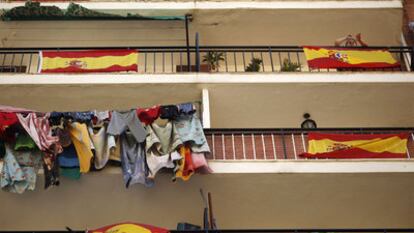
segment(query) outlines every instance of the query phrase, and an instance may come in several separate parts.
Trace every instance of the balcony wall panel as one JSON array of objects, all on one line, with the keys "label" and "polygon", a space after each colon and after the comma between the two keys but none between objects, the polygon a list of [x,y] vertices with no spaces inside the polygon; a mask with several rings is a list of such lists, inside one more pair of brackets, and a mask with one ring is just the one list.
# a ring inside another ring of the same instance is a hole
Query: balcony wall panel
[{"label": "balcony wall panel", "polygon": [[81,230],[86,228],[90,229],[122,221],[132,221],[156,225],[173,229],[178,222],[184,221],[202,225],[203,202],[199,194],[199,188],[212,192],[215,215],[219,228],[249,229],[256,228],[384,228],[412,227],[412,219],[414,208],[413,196],[414,192],[414,173],[360,174],[219,174],[203,176],[195,176],[188,182],[180,182],[172,183],[169,174],[158,175],[155,188],[147,188],[137,185],[131,186],[128,190],[124,186],[121,173],[109,174],[102,171],[83,176],[78,182],[62,179],[61,186],[46,191],[42,189],[43,177],[40,176],[36,191],[19,195],[0,192],[1,207],[0,230],[64,230],[66,226]]},{"label": "balcony wall panel", "polygon": [[[194,20],[190,24],[190,40],[193,45],[195,32],[199,32],[202,45],[255,45],[259,44],[268,45],[333,45],[335,39],[350,34],[362,33],[365,41],[370,45],[399,45],[402,25],[402,9],[271,9],[229,9],[225,10],[200,10],[184,12],[193,14]],[[65,21],[1,22],[0,24],[0,42],[2,47],[53,47],[76,46],[144,46],[185,45],[184,22],[115,21]],[[250,54],[246,54],[248,62]]]}]

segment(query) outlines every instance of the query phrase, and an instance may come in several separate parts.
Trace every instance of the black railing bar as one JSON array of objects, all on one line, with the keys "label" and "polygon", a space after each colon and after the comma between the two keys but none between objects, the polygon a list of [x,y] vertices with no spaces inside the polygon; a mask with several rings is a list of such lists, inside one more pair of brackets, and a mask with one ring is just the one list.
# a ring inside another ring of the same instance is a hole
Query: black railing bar
[{"label": "black railing bar", "polygon": [[278,132],[306,132],[329,131],[361,131],[365,132],[370,131],[414,131],[414,127],[410,127],[392,128],[385,127],[383,128],[320,128],[312,129],[290,128],[245,128],[247,129],[239,128],[214,128],[204,129],[205,134],[218,133],[223,133],[227,134],[236,133],[252,133],[257,132],[255,133]]},{"label": "black railing bar", "polygon": [[[46,50],[80,50],[103,49],[127,49],[125,48],[141,50],[150,49],[182,49],[186,50],[188,48],[185,46],[112,46],[110,47],[36,47],[38,48],[30,47],[26,47],[20,48],[16,47],[8,48],[0,48],[0,51],[6,51],[8,50],[13,51],[20,50],[25,51],[29,50],[33,51]],[[303,50],[301,46],[285,46],[263,45],[246,45],[230,46],[224,45],[222,46],[200,46],[200,49],[251,49],[299,49]],[[363,47],[363,49],[382,49],[380,48],[389,49],[403,49],[408,51],[412,51],[413,49],[412,47],[404,46],[371,46],[367,47]],[[343,48],[345,47],[329,46],[319,46],[317,47],[336,48]],[[195,46],[190,46],[189,49],[195,49]],[[360,47],[354,47],[357,48],[362,48]]]},{"label": "black railing bar", "polygon": [[[248,53],[253,52],[268,52],[269,48],[247,48],[241,49],[227,48],[224,48],[220,49],[214,49],[214,51],[219,52],[244,52]],[[171,53],[169,52],[175,53],[184,52],[187,50],[181,49],[177,49],[173,48],[169,49],[160,49],[162,48],[156,49],[149,48],[147,49],[138,50],[138,53]],[[25,51],[19,51],[18,50],[10,51],[0,50],[0,54],[37,54],[39,50]],[[297,50],[290,50],[272,49],[272,52],[279,52],[288,53],[292,52],[299,53],[304,53],[303,49]],[[403,51],[399,50],[395,51],[390,50],[389,52],[394,54],[397,53],[411,53],[411,51],[405,50],[407,51]],[[211,51],[211,49],[200,48],[200,52],[206,53],[207,52]],[[194,53],[197,51],[191,47],[190,52],[190,53]],[[63,49],[59,51],[63,51],[66,49]],[[70,51],[72,50],[68,50],[66,51]],[[83,49],[86,50],[88,49]]]}]

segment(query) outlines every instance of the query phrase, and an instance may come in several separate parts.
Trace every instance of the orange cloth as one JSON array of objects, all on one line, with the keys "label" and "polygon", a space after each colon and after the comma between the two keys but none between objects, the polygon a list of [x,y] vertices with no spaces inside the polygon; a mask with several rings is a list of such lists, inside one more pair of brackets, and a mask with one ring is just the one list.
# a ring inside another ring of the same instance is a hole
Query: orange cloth
[{"label": "orange cloth", "polygon": [[183,158],[179,161],[181,162],[179,168],[176,172],[176,178],[180,178],[185,181],[189,180],[192,175],[193,175],[195,170],[191,154],[191,150],[190,147],[186,146],[182,146],[181,148],[180,146],[179,152],[182,157]]}]

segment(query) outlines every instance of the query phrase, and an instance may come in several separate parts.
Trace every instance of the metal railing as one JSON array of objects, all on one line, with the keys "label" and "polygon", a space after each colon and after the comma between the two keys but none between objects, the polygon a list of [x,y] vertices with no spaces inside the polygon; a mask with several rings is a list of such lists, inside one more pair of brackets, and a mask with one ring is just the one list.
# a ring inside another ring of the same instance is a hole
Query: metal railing
[{"label": "metal railing", "polygon": [[305,160],[298,155],[307,151],[308,145],[308,132],[336,133],[341,134],[381,134],[406,133],[410,134],[407,145],[407,159],[414,157],[414,128],[363,128],[333,129],[329,128],[327,129],[237,129],[205,129],[206,137],[210,147],[211,152],[208,156],[208,159],[213,160],[238,161],[239,160],[258,160],[262,161],[271,160]]},{"label": "metal railing", "polygon": [[[129,47],[127,49],[134,49],[138,50],[138,73],[164,73],[201,72],[219,72],[234,73],[247,72],[247,68],[254,58],[260,59],[261,61],[253,72],[262,72],[266,73],[281,72],[287,72],[284,62],[288,64],[297,64],[298,66],[294,72],[332,72],[345,71],[345,69],[339,70],[335,69],[310,69],[305,58],[303,48],[298,46],[197,46],[193,47],[179,46],[173,47]],[[39,52],[49,50],[68,51],[98,49],[102,50],[109,49],[126,49],[127,47],[112,47],[78,48],[0,48],[0,73],[37,73],[40,65],[40,61]],[[410,47],[367,47],[374,49],[388,49],[392,54],[394,58],[400,62],[401,66],[397,68],[387,69],[346,69],[348,71],[414,71],[414,65],[413,60],[414,54],[414,50]],[[206,61],[207,55],[212,53],[221,55],[217,67]],[[187,64],[189,60],[191,65]]]}]

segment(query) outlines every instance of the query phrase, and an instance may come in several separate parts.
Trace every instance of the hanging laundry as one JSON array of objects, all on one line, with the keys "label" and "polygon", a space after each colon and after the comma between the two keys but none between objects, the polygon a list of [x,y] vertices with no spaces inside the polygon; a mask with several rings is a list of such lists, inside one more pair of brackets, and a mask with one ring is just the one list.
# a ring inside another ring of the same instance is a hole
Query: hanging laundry
[{"label": "hanging laundry", "polygon": [[20,152],[14,151],[7,146],[6,147],[6,154],[5,156],[1,174],[0,185],[3,190],[14,193],[23,193],[27,190],[34,190],[36,185],[36,174],[38,169],[40,165],[41,156],[40,151],[35,152],[31,151]]},{"label": "hanging laundry", "polygon": [[67,147],[72,144],[72,142],[69,130],[61,128],[56,128],[55,130],[55,134],[59,139],[59,141],[62,147]]},{"label": "hanging laundry", "polygon": [[177,118],[179,115],[178,107],[175,105],[167,105],[165,106],[161,106],[160,109],[160,118],[163,119],[173,120]]},{"label": "hanging laundry", "polygon": [[160,107],[159,105],[148,108],[138,108],[137,111],[138,116],[141,122],[142,122],[146,125],[152,124],[160,115]]},{"label": "hanging laundry", "polygon": [[6,128],[19,122],[17,117],[16,113],[12,112],[0,112],[0,133],[4,132]]},{"label": "hanging laundry", "polygon": [[175,166],[174,161],[181,159],[181,155],[176,151],[177,149],[182,143],[174,125],[169,121],[164,127],[162,127],[154,123],[147,127],[148,135],[146,139],[146,143],[147,163],[151,174],[151,178],[154,178],[157,172],[163,167],[168,168],[174,168]]},{"label": "hanging laundry", "polygon": [[110,112],[108,111],[97,111],[95,110],[93,114],[94,114],[93,118],[92,119],[93,124],[98,125],[102,124],[106,121],[109,121],[110,119]]},{"label": "hanging laundry", "polygon": [[106,126],[102,126],[96,133],[92,127],[88,127],[89,134],[92,142],[94,146],[94,165],[96,169],[102,169],[107,163],[110,157],[111,151],[114,151],[116,146],[115,137],[106,133]]},{"label": "hanging laundry", "polygon": [[180,147],[179,152],[182,157],[180,164],[177,171],[176,170],[175,176],[173,180],[177,179],[175,178],[180,178],[185,181],[189,180],[190,178],[194,173],[195,169],[192,158],[191,154],[191,150],[189,146],[185,146],[185,145]]},{"label": "hanging laundry", "polygon": [[80,164],[77,152],[76,151],[75,147],[72,143],[66,147],[63,148],[63,152],[62,153],[58,155],[58,159],[60,168],[60,175],[72,179],[76,179],[74,180],[80,179],[81,175],[80,170]]},{"label": "hanging laundry", "polygon": [[179,110],[179,114],[182,115],[191,115],[195,113],[196,111],[195,106],[191,103],[181,103],[183,104],[178,104],[177,106]]},{"label": "hanging laundry", "polygon": [[89,172],[91,163],[91,160],[93,156],[92,150],[91,146],[92,144],[87,127],[87,125],[83,123],[78,123],[76,122],[69,125],[68,128],[71,138],[73,144],[74,144],[79,159],[80,167],[80,171],[81,173],[85,173]]},{"label": "hanging laundry", "polygon": [[153,182],[151,180],[147,179],[148,171],[145,164],[145,146],[144,144],[147,133],[138,118],[135,110],[124,113],[113,111],[111,115],[111,121],[110,121],[107,129],[107,133],[114,136],[119,135],[121,159],[122,168],[124,181],[127,188],[133,184],[139,183],[148,186],[153,186]]},{"label": "hanging laundry", "polygon": [[36,113],[28,113],[26,117],[19,113],[17,115],[20,123],[36,144],[40,150],[44,152],[43,155],[45,178],[45,189],[51,185],[59,185],[58,168],[55,164],[56,160],[56,155],[62,152],[62,148],[59,142],[58,137],[53,136],[48,122],[48,113],[44,116],[37,116]]},{"label": "hanging laundry", "polygon": [[35,143],[31,137],[25,132],[23,133],[19,133],[16,139],[14,150],[32,150],[37,148],[36,144]]},{"label": "hanging laundry", "polygon": [[209,174],[213,172],[211,168],[209,166],[207,161],[205,157],[205,153],[200,153],[192,152],[191,155],[193,166],[196,172],[202,174]]},{"label": "hanging laundry", "polygon": [[144,142],[147,135],[147,133],[145,129],[142,125],[140,121],[137,116],[136,111],[132,110],[131,111],[125,112],[123,113],[115,111],[112,112],[111,120],[108,126],[107,133],[113,135],[119,135],[126,131],[127,129],[130,130],[138,142]]},{"label": "hanging laundry", "polygon": [[204,134],[203,128],[199,119],[196,115],[191,115],[189,116],[182,116],[174,121],[173,122],[178,134],[180,138],[184,143],[188,143],[190,145],[193,152],[204,152],[209,153],[210,149]]},{"label": "hanging laundry", "polygon": [[73,122],[86,123],[91,122],[94,116],[94,112],[88,111],[84,112],[51,112],[49,117],[49,121],[51,125],[60,125],[61,123],[61,119],[69,120]]}]

